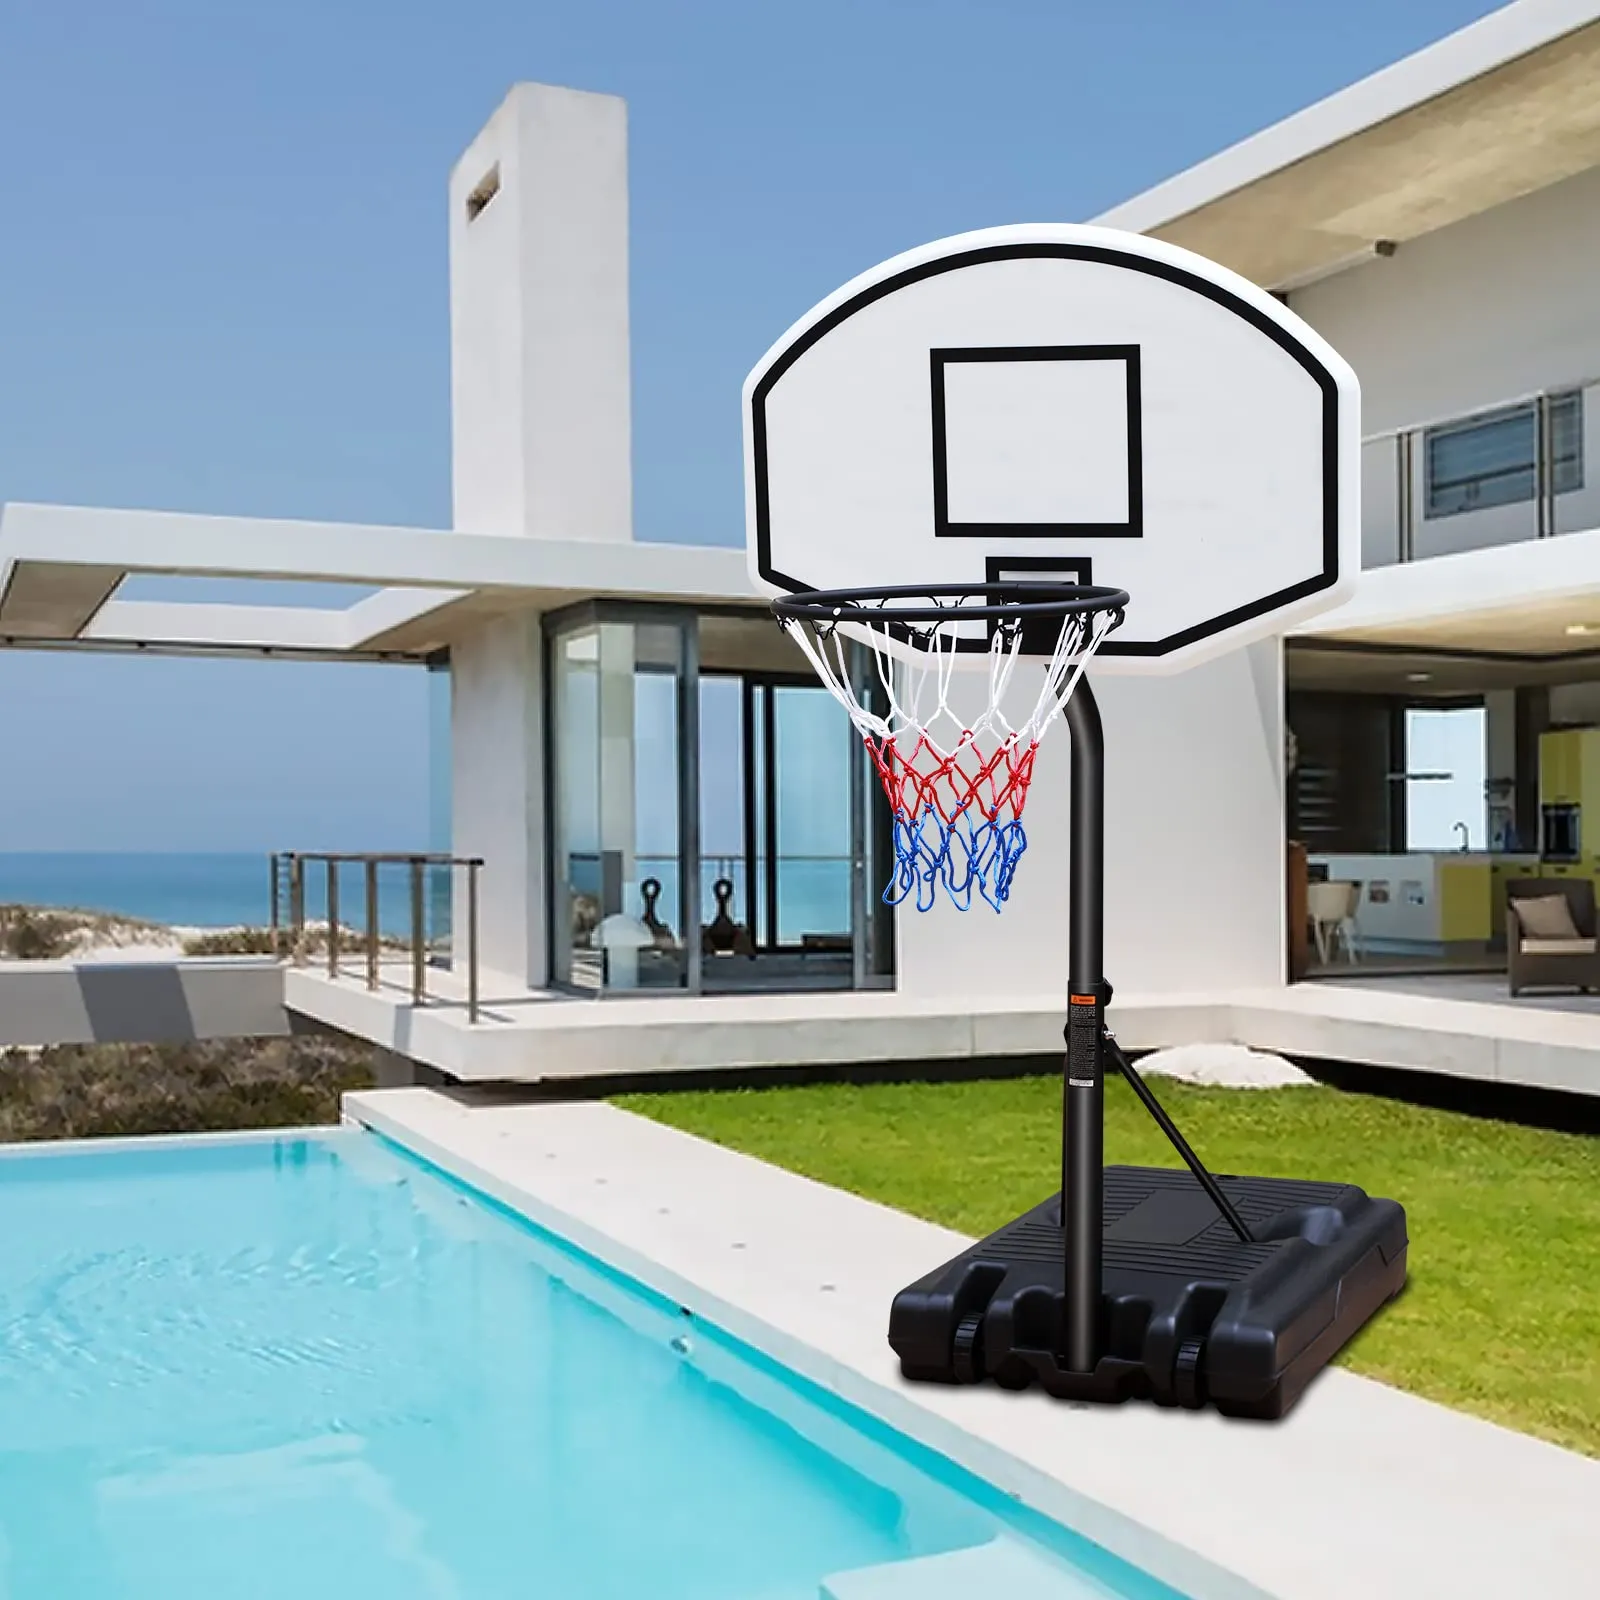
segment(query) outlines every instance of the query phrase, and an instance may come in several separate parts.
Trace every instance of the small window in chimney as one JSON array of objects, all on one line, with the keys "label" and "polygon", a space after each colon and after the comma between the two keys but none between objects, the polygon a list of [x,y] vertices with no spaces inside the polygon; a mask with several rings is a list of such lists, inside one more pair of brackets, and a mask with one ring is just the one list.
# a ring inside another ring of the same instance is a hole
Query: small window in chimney
[{"label": "small window in chimney", "polygon": [[477,218],[489,205],[499,191],[500,183],[499,167],[496,163],[470,192],[465,203],[466,218],[469,223]]}]

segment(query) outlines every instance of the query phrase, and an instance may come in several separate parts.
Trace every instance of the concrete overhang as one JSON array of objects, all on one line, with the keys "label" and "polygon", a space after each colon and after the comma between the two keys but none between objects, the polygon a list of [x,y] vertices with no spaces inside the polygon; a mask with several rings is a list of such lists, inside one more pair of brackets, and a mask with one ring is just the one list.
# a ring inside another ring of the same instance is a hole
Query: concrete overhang
[{"label": "concrete overhang", "polygon": [[[548,611],[600,597],[761,609],[740,549],[617,542],[559,541],[422,529],[16,504],[0,509],[0,646],[378,659],[425,659],[486,618],[520,610]],[[115,598],[119,583],[132,573],[371,585],[380,591],[343,609],[140,601]]]},{"label": "concrete overhang", "polygon": [[0,629],[22,641],[77,635],[101,613],[125,574],[118,565],[68,564],[52,562],[20,562],[0,589]]},{"label": "concrete overhang", "polygon": [[1288,637],[1294,664],[1290,679],[1308,687],[1347,687],[1428,695],[1600,678],[1600,530],[1591,530],[1376,569],[1362,574],[1356,593],[1348,603],[1293,630]]},{"label": "concrete overhang", "polygon": [[1202,253],[1270,289],[1285,291],[1370,259],[1394,247],[1600,164],[1600,0],[1520,0],[1128,200],[1094,220],[1104,225],[1147,234]]}]

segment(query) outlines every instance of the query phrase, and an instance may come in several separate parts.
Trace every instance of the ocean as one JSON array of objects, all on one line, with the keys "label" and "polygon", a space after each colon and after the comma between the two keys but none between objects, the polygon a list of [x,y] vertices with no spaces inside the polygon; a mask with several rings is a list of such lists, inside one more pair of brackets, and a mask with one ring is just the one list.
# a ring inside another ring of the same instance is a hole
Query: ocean
[{"label": "ocean", "polygon": [[[15,903],[113,913],[168,925],[207,928],[267,925],[271,919],[270,856],[265,852],[239,853],[0,852],[0,903]],[[405,932],[410,909],[404,867],[384,867],[380,883],[380,925],[385,933]],[[364,914],[361,868],[347,865],[341,872],[341,922],[358,923]],[[325,868],[307,867],[306,912],[314,921],[326,914]],[[430,900],[438,896],[443,882],[430,885]]]},{"label": "ocean", "polygon": [[165,924],[202,927],[261,926],[271,920],[269,854],[263,853],[195,854],[73,852],[0,853],[0,903],[21,903],[114,913]]},{"label": "ocean", "polygon": [[[271,917],[269,856],[267,852],[191,854],[79,852],[0,853],[0,901],[113,913],[169,925],[196,927],[265,926]],[[806,932],[847,931],[850,925],[848,860],[828,857],[782,860],[779,870],[779,936],[796,941]],[[380,927],[389,934],[408,931],[409,903],[404,867],[384,867],[380,880]],[[703,904],[706,921],[715,913],[712,885],[719,876],[730,875],[738,887],[732,910],[737,919],[743,911],[743,865],[719,857],[703,863]],[[341,873],[341,922],[359,924],[365,912],[360,868],[348,865]],[[662,912],[676,921],[676,863],[641,856],[638,866],[663,880]],[[325,868],[311,867],[306,875],[306,913],[313,920],[325,915]],[[429,875],[430,922],[439,928],[447,919],[443,869]]]}]

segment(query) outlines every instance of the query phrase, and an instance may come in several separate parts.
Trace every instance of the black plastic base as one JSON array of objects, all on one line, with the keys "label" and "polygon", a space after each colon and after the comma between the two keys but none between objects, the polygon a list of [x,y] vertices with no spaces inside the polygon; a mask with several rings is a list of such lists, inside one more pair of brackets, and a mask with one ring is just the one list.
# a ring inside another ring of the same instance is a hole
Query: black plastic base
[{"label": "black plastic base", "polygon": [[1104,1244],[1099,1361],[1092,1373],[1067,1372],[1059,1360],[1064,1278],[1060,1195],[1047,1200],[895,1297],[888,1336],[907,1379],[966,1384],[988,1378],[1009,1389],[1037,1383],[1056,1397],[1112,1403],[1136,1397],[1193,1409],[1211,1403],[1227,1415],[1272,1419],[1286,1413],[1318,1371],[1405,1282],[1407,1237],[1403,1207],[1349,1185],[1223,1176],[1219,1182],[1257,1240],[1242,1244],[1189,1172],[1112,1166],[1104,1171]]}]

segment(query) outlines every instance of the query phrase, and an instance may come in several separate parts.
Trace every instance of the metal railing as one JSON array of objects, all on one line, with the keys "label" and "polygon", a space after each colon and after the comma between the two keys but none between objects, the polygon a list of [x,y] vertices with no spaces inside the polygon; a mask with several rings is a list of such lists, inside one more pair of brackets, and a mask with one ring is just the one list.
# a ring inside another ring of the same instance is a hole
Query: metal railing
[{"label": "metal railing", "polygon": [[[1519,393],[1461,411],[1440,414],[1367,435],[1361,440],[1364,565],[1389,565],[1465,550],[1547,538],[1600,525],[1600,489],[1584,449],[1584,414],[1600,402],[1600,380],[1590,378]],[[1514,421],[1527,429],[1528,456],[1484,465],[1481,482],[1433,485],[1429,441],[1471,431],[1480,425]]]},{"label": "metal railing", "polygon": [[441,867],[449,873],[452,896],[456,871],[466,871],[466,927],[465,974],[469,1023],[480,1021],[479,951],[479,876],[484,860],[443,854],[284,852],[271,856],[272,947],[275,954],[306,966],[311,951],[306,910],[307,867],[323,869],[326,910],[326,963],[329,977],[340,977],[344,928],[340,919],[340,868],[358,866],[363,870],[364,906],[363,929],[355,930],[364,950],[366,988],[375,992],[380,986],[380,952],[383,942],[380,899],[381,867],[405,868],[408,893],[405,946],[409,959],[412,1004],[426,1004],[430,949],[427,924],[427,873]]}]

